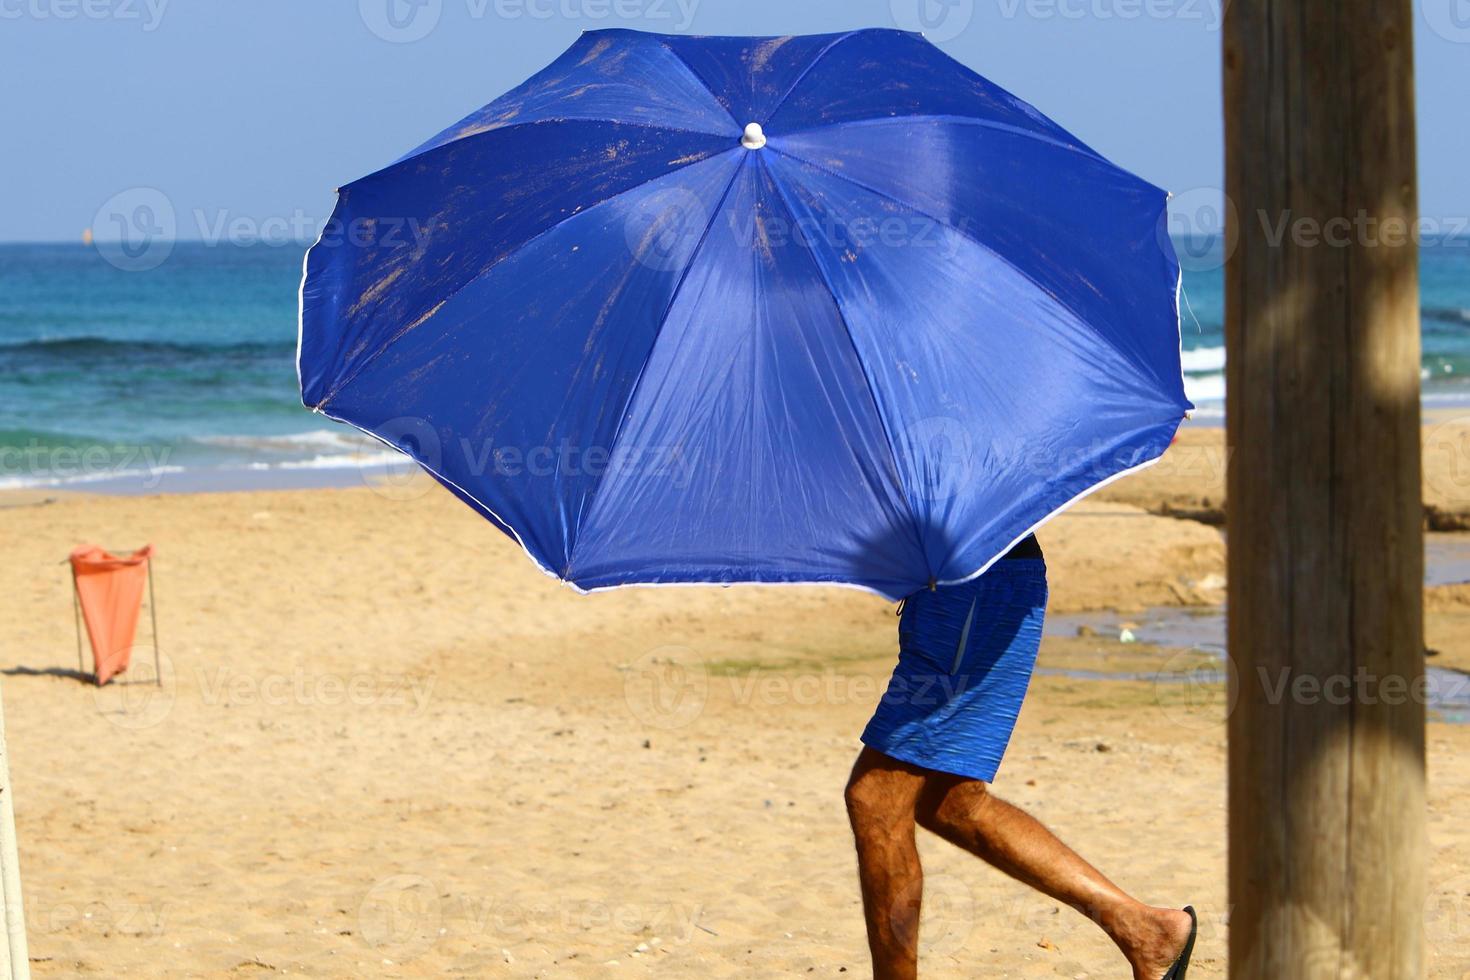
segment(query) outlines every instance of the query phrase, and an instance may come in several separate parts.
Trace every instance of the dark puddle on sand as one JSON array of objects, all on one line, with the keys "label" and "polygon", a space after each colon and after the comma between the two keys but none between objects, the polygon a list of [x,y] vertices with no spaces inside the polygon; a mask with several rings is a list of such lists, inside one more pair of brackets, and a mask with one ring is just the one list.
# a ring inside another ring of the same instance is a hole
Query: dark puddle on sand
[{"label": "dark puddle on sand", "polygon": [[[1223,608],[1213,609],[1160,607],[1135,615],[1099,612],[1047,616],[1045,634],[1072,637],[1091,630],[1100,638],[1119,641],[1126,628],[1131,641],[1159,647],[1196,650],[1224,661],[1226,653],[1226,622]],[[1426,665],[1427,707],[1439,721],[1470,724],[1470,673]],[[1037,674],[1085,680],[1140,681],[1156,683],[1225,683],[1225,670],[1161,671],[1116,671],[1037,667]],[[1438,585],[1470,581],[1470,543],[1459,534],[1446,540],[1436,537],[1426,543],[1426,585]]]},{"label": "dark puddle on sand", "polygon": [[1426,566],[1426,585],[1432,586],[1459,583],[1470,581],[1470,535],[1462,534],[1432,534],[1427,536],[1425,548]]}]

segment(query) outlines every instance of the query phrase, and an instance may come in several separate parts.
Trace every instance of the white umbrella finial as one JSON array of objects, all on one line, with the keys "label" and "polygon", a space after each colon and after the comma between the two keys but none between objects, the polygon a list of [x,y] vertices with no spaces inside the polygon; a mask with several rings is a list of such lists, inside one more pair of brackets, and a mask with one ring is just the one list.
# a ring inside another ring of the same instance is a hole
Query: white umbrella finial
[{"label": "white umbrella finial", "polygon": [[741,142],[747,149],[759,149],[767,143],[760,123],[752,122],[745,126]]}]

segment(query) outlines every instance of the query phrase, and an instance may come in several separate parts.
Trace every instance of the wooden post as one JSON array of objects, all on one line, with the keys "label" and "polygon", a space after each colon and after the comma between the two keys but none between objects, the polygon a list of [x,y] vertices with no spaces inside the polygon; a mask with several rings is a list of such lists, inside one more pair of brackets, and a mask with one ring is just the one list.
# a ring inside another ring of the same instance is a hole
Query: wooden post
[{"label": "wooden post", "polygon": [[1409,237],[1417,218],[1411,0],[1231,0],[1223,38],[1227,194],[1233,206],[1236,244],[1226,269],[1229,580],[1229,643],[1238,702],[1229,722],[1230,977],[1237,978],[1404,980],[1424,976],[1425,806],[1417,249]]}]

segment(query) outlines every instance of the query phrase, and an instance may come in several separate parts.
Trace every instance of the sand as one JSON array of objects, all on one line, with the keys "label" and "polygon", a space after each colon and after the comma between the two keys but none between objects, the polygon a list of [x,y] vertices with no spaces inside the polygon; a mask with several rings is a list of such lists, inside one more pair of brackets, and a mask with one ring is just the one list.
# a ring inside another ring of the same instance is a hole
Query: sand
[{"label": "sand", "polygon": [[[0,509],[7,559],[2,568],[5,702],[33,968],[37,976],[756,977],[866,975],[866,951],[841,791],[862,727],[893,664],[893,605],[851,589],[633,589],[582,597],[540,574],[512,543],[442,491],[418,484],[381,492],[367,488],[131,498],[9,498]],[[1107,636],[1050,638],[995,792],[1029,808],[1127,888],[1153,903],[1197,904],[1204,919],[1194,978],[1223,977],[1226,931],[1223,695],[1217,685],[1075,679],[1046,672],[1060,667],[1153,674],[1201,665],[1201,655],[1120,643]],[[926,836],[925,977],[1123,977],[1122,961],[1093,925]],[[1056,612],[1221,602],[1225,560],[1218,530],[1123,502],[1086,504],[1044,530]],[[82,540],[118,547],[154,542],[164,686],[147,684],[152,652],[145,624],[131,683],[97,690],[78,680],[69,579],[60,559]],[[1430,724],[1433,978],[1470,976],[1469,728]],[[1449,590],[1435,616],[1470,615]]]},{"label": "sand", "polygon": [[[1098,492],[1098,499],[1131,504],[1157,514],[1180,516],[1219,525],[1225,524],[1226,433],[1222,428],[1188,424],[1181,429],[1175,443],[1158,464]],[[1427,528],[1432,531],[1453,532],[1470,531],[1470,413],[1440,409],[1426,412],[1422,445],[1424,502]]]}]

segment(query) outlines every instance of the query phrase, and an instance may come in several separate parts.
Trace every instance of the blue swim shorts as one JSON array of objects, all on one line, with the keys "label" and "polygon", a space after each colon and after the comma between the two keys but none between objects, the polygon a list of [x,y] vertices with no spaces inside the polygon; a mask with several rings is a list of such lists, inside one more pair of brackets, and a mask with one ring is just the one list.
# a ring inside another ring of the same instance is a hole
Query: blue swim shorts
[{"label": "blue swim shorts", "polygon": [[899,659],[886,693],[861,737],[864,744],[891,757],[923,768],[988,782],[993,780],[1009,741],[1035,665],[1047,598],[1046,568],[1040,558],[1001,559],[980,577],[965,583],[917,592],[904,600],[899,625]]}]

